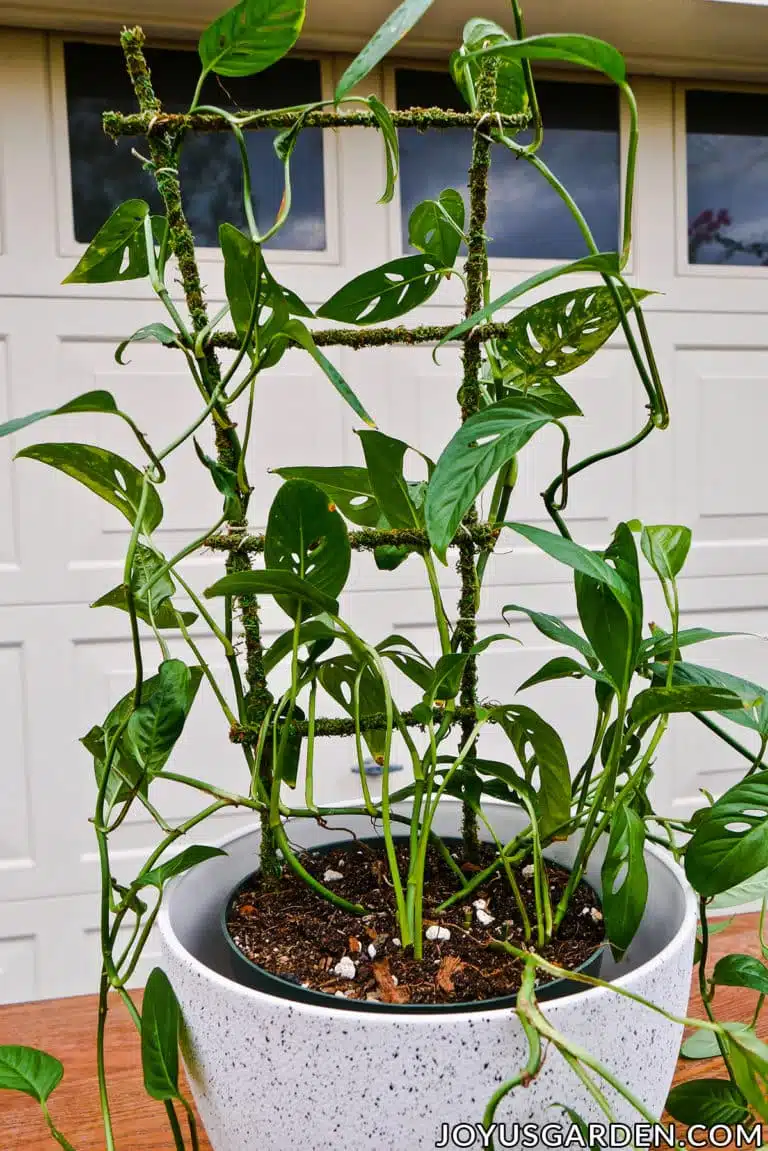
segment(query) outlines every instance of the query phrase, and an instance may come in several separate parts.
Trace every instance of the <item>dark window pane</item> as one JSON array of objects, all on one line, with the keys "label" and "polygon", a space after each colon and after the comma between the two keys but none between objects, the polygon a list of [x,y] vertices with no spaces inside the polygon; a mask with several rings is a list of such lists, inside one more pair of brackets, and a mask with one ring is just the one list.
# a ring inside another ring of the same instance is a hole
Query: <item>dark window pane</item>
[{"label": "dark window pane", "polygon": [[689,261],[696,264],[765,265],[768,261],[768,213],[765,208],[768,195],[768,94],[691,90],[686,95],[687,163],[689,247]]},{"label": "dark window pane", "polygon": [[[101,117],[104,110],[134,112],[136,105],[120,48],[84,43],[65,44],[65,67],[75,235],[78,241],[88,242],[120,201],[133,197],[146,198],[155,212],[162,210],[153,181],[130,150],[147,151],[143,139],[121,139],[116,146],[102,132]],[[198,244],[218,247],[218,224],[226,221],[244,229],[241,170],[237,143],[227,132],[191,135],[183,147],[181,172],[185,210]],[[201,101],[232,109],[251,109],[287,106],[321,99],[320,65],[316,60],[292,59],[278,62],[268,72],[247,78],[207,79]],[[293,212],[273,243],[274,247],[319,250],[326,247],[322,131],[310,128],[302,133],[292,159]],[[274,130],[245,133],[250,160],[255,212],[259,228],[263,231],[274,221],[283,193],[282,168],[273,150]],[[158,96],[168,112],[184,112],[189,106],[199,74],[199,60],[195,52],[179,50],[147,50],[147,56]]]},{"label": "dark window pane", "polygon": [[[616,250],[619,232],[620,147],[618,94],[606,85],[539,80],[537,88],[546,134],[539,154],[574,197],[584,213],[600,249]],[[585,242],[570,213],[556,193],[531,166],[503,148],[495,146],[491,165],[488,229],[491,256],[548,259],[579,258],[588,252]],[[467,194],[466,174],[471,155],[471,133],[457,129],[421,133],[414,129],[400,130],[403,233],[407,237],[408,217],[416,204],[450,186]],[[396,71],[397,108],[438,106],[459,111],[465,107],[449,76],[437,72],[400,69]],[[516,139],[524,143],[528,137],[523,134]]]}]

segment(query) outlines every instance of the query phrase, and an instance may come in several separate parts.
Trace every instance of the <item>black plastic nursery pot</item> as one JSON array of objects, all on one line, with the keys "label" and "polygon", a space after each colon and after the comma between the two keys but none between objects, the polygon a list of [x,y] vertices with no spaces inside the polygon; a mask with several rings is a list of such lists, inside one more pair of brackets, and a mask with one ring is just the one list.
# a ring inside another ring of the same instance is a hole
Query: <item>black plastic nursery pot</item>
[{"label": "black plastic nursery pot", "polygon": [[[367,1013],[388,1013],[440,1015],[444,1014],[489,1011],[516,1007],[517,994],[489,999],[435,1004],[391,1004],[367,1000],[353,1000],[305,987],[270,972],[246,957],[234,941],[228,929],[231,908],[243,890],[247,888],[252,878],[252,873],[238,883],[225,902],[221,914],[220,923],[232,960],[232,976],[242,985],[271,996],[321,1007]],[[572,979],[563,979],[536,983],[536,998],[540,1001],[554,1000],[586,990],[586,986]],[[607,943],[603,943],[584,962],[573,972],[598,979]],[[313,848],[311,853],[322,856],[350,841],[338,841]],[[370,846],[382,844],[382,837],[369,837],[356,841]],[[448,847],[461,846],[460,839],[443,838]],[[596,901],[600,903],[597,894],[587,880],[582,883],[594,892]],[[408,842],[404,837],[395,837],[395,843]]]}]

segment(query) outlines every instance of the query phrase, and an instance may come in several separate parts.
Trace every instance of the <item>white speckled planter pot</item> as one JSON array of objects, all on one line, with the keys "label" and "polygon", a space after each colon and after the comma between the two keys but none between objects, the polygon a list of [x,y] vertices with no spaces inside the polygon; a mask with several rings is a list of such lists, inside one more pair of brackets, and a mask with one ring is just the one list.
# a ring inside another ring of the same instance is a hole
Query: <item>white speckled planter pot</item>
[{"label": "white speckled planter pot", "polygon": [[[164,967],[179,998],[185,1022],[184,1053],[194,1096],[214,1151],[333,1151],[350,1145],[365,1151],[426,1151],[442,1140],[443,1124],[479,1124],[492,1091],[526,1063],[527,1043],[513,1009],[433,1015],[375,1014],[293,1003],[241,986],[231,978],[230,953],[220,927],[221,907],[235,885],[254,868],[259,830],[239,832],[221,843],[228,855],[210,860],[168,886],[159,920]],[[661,1114],[676,1063],[682,1029],[647,1008],[599,987],[545,1003],[543,1008],[555,1027],[606,1064],[657,1115]],[[607,955],[602,975],[678,1016],[687,1008],[697,916],[695,897],[669,855],[652,846],[647,849],[649,900],[643,924],[627,955],[618,966]],[[568,1123],[553,1104],[565,1103],[591,1122],[605,1119],[568,1065],[550,1049],[542,1072],[531,1085],[508,1094],[496,1116],[511,1139],[513,1123]],[[520,810],[500,804],[488,806],[500,838],[509,840],[526,822]],[[304,820],[291,824],[290,839],[310,846],[340,837]],[[458,806],[444,803],[435,824],[437,832],[448,836],[458,831]],[[609,1090],[618,1118],[629,1123],[641,1121],[634,1110]],[[566,865],[572,860],[575,844],[556,844],[547,855]],[[346,817],[338,822],[360,834],[371,834],[369,819]],[[600,854],[596,852],[587,876],[599,889]]]}]

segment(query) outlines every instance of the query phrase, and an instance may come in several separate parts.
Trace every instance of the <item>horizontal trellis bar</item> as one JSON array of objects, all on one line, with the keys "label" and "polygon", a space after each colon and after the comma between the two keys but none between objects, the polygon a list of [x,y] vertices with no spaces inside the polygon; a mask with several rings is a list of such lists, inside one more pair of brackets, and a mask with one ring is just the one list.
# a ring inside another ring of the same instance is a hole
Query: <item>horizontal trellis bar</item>
[{"label": "horizontal trellis bar", "polygon": [[[356,727],[354,717],[331,718],[323,717],[315,720],[314,735],[318,737],[349,737],[355,735]],[[230,740],[237,744],[257,744],[260,728],[235,725],[230,730]],[[359,726],[362,731],[386,730],[388,724],[387,715],[383,712],[361,716]],[[450,723],[455,726],[465,721],[476,722],[477,716],[475,710],[469,707],[456,707],[450,718]],[[425,727],[423,718],[416,718],[411,711],[403,711],[400,717],[407,728]],[[309,729],[309,721],[292,720],[291,729],[296,735],[307,736]],[[436,723],[444,722],[447,717],[444,708],[434,707],[433,718]],[[489,722],[496,722],[492,717]]]},{"label": "horizontal trellis bar", "polygon": [[[336,346],[350,347],[356,350],[392,345],[410,346],[420,344],[438,343],[450,334],[456,325],[448,326],[431,325],[408,328],[404,326],[375,328],[344,328],[315,330],[311,333],[317,346],[331,347]],[[492,323],[478,326],[463,336],[454,337],[455,342],[473,342],[497,338],[502,339],[508,335],[509,323]],[[212,335],[208,342],[209,346],[238,350],[242,345],[242,339],[236,332],[220,332]]]},{"label": "horizontal trellis bar", "polygon": [[[427,549],[431,546],[425,531],[398,529],[372,529],[355,530],[348,534],[352,549],[363,551],[372,550],[381,546],[404,546]],[[256,554],[263,552],[265,538],[263,534],[248,535],[233,531],[226,534],[212,535],[205,540],[203,546],[214,550]],[[463,525],[451,545],[455,546],[470,540],[476,549],[492,551],[502,528],[486,523]]]},{"label": "horizontal trellis bar", "polygon": [[[104,131],[109,137],[144,136],[169,131],[173,132],[190,129],[197,132],[231,131],[231,126],[225,117],[209,113],[178,114],[166,113],[149,114],[145,113],[124,114],[117,112],[106,112],[103,116]],[[371,112],[338,113],[331,111],[318,111],[305,114],[295,111],[267,110],[237,112],[237,121],[242,130],[286,129],[301,121],[303,126],[329,128],[352,127],[381,128]],[[526,127],[529,121],[528,115],[506,115],[475,112],[458,112],[437,108],[415,108],[405,111],[392,111],[391,116],[396,127],[414,127],[421,130],[459,128],[480,129],[484,123],[517,131]]]}]

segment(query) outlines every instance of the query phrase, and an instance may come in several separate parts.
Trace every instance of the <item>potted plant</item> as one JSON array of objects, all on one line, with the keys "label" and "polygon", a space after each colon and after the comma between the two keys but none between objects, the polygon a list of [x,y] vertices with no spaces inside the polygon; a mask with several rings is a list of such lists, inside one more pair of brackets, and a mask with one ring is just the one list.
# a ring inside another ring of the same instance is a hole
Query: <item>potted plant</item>
[{"label": "potted plant", "polygon": [[[198,418],[162,446],[101,390],[3,425],[4,436],[57,413],[109,412],[133,429],[141,465],[90,444],[37,443],[17,452],[68,474],[120,511],[133,526],[121,581],[93,605],[124,612],[135,654],[136,685],[82,740],[96,770],[94,825],[101,867],[101,972],[97,1051],[105,1146],[114,1149],[103,1041],[108,1010],[119,999],[135,1021],[148,1094],[165,1105],[176,1148],[198,1145],[195,1114],[179,1083],[179,1039],[196,1101],[215,1151],[331,1147],[354,1138],[362,1147],[538,1144],[543,1125],[568,1126],[589,1146],[589,1121],[656,1122],[665,1105],[678,1120],[753,1124],[766,1116],[767,1049],[750,1028],[715,1021],[714,988],[728,983],[768,994],[768,971],[758,959],[731,955],[708,972],[709,909],[763,895],[768,861],[768,718],[760,686],[686,661],[683,651],[716,633],[679,627],[678,582],[692,539],[686,527],[621,522],[601,552],[573,540],[565,516],[570,489],[583,471],[633,449],[669,419],[641,304],[645,294],[624,276],[630,251],[638,115],[622,57],[607,43],[576,34],[526,37],[517,0],[512,3],[512,32],[484,19],[470,20],[449,67],[468,110],[391,112],[377,99],[349,95],[428,8],[431,0],[405,0],[348,68],[331,102],[267,112],[234,113],[203,102],[207,79],[260,72],[289,52],[302,26],[305,0],[244,0],[202,33],[200,80],[186,115],[166,115],[153,89],[138,28],[121,39],[139,111],[104,116],[110,135],[144,135],[164,213],[134,199],[115,209],[67,280],[78,284],[146,277],[165,314],[121,343],[155,339],[186,365],[201,398]],[[473,142],[468,204],[455,188],[417,206],[409,223],[413,252],[355,278],[314,311],[275,278],[263,245],[289,218],[291,153],[303,128],[348,125],[379,129],[386,158],[385,201],[393,196],[398,172],[398,126],[470,130]],[[531,65],[543,58],[599,70],[620,89],[630,115],[621,252],[600,252],[581,210],[538,154],[543,135]],[[259,382],[290,348],[304,349],[359,421],[359,464],[310,468],[287,460],[264,533],[249,535],[247,446],[259,413]],[[378,426],[322,347],[416,344],[462,349],[458,428],[435,462]],[[504,617],[525,618],[561,649],[521,686],[498,684],[494,700],[480,694],[476,670],[485,650],[513,633],[477,634],[486,569],[502,531],[572,572],[580,627],[511,602]],[[497,149],[508,149],[561,195],[584,237],[587,255],[493,296],[486,231],[487,178]],[[209,314],[182,203],[178,161],[186,136],[196,130],[232,132],[241,150],[245,231],[220,223],[227,305]],[[684,823],[655,810],[648,788],[670,716],[694,712],[748,764],[743,781]],[[572,460],[568,427],[582,412],[561,379],[598,352],[615,331],[625,340],[648,398],[645,418],[630,441]],[[338,606],[355,549],[381,570],[421,564],[434,609],[434,655],[401,636],[369,636],[352,627]],[[204,535],[170,557],[154,543],[176,452],[191,443],[222,499],[222,514]],[[223,712],[222,732],[242,748],[245,769],[240,793],[221,790],[214,771],[195,776],[172,754],[203,681]],[[559,733],[516,693],[562,677],[580,679],[594,716],[593,744],[583,764],[571,765]],[[561,469],[542,495],[551,530],[514,520],[518,457],[544,427],[555,427],[563,442]],[[0,1084],[38,1099],[55,1141],[70,1148],[47,1108],[63,1070],[54,1056],[25,1047],[0,1048]],[[695,1022],[698,1053],[721,1052],[728,1077],[669,1089],[684,1023],[695,946],[707,1019]],[[254,214],[245,131],[270,128],[286,173],[279,217],[261,234]],[[318,738],[350,740],[360,768],[361,800],[331,807],[315,802],[313,763]],[[131,881],[116,881],[110,855],[114,832],[137,804],[156,822],[159,843]],[[450,275],[464,283],[464,317],[447,328],[391,326],[430,297]],[[254,826],[216,846],[184,843],[211,815],[230,809],[253,810]],[[152,801],[159,778],[192,790],[201,800],[197,814],[172,827]],[[126,988],[154,924],[159,926],[164,962],[149,977],[141,1008]],[[211,547],[225,555],[226,572],[201,593],[179,567],[188,556]],[[659,580],[670,616],[664,628],[644,623],[642,578]],[[569,274],[589,275],[591,286],[571,288],[502,316],[530,291]],[[286,616],[285,632],[267,646],[261,635],[259,599],[271,596]],[[190,630],[196,622],[220,643],[229,678],[220,683]],[[759,732],[758,755],[743,747],[711,713]],[[455,561],[462,586],[455,610],[448,604],[439,566]],[[390,777],[395,742],[410,762],[412,782],[394,790]],[[484,755],[483,739],[491,727],[507,742],[502,759]],[[215,458],[194,437],[209,418],[215,427]],[[374,794],[364,766],[369,756],[380,768],[380,794]],[[171,656],[167,637],[187,645],[187,660]],[[409,462],[420,455],[425,479],[409,479]],[[173,602],[180,588],[193,613]]]}]

